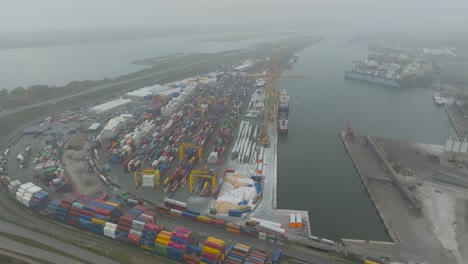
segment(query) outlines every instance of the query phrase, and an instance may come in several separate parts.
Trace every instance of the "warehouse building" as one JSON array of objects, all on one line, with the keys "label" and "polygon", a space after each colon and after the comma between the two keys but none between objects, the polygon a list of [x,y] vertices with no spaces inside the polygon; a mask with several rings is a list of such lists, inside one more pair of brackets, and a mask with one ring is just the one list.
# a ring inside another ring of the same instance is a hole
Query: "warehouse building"
[{"label": "warehouse building", "polygon": [[87,130],[88,132],[93,133],[97,131],[97,130],[101,125],[101,123],[95,123],[91,124],[89,128]]},{"label": "warehouse building", "polygon": [[134,99],[139,99],[147,97],[150,97],[166,89],[168,89],[169,88],[164,86],[157,84],[156,85],[145,87],[129,92],[126,95],[126,97]]},{"label": "warehouse building", "polygon": [[119,98],[121,99],[118,99],[101,104],[94,107],[91,109],[95,112],[100,113],[106,112],[125,105],[131,103],[129,102],[133,102],[129,99]]}]

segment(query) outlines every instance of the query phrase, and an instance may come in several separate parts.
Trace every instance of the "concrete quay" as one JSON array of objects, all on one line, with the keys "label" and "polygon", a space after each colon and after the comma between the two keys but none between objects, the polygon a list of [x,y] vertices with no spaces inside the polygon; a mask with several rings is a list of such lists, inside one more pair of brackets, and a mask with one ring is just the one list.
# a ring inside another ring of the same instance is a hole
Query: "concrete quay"
[{"label": "concrete quay", "polygon": [[[387,158],[388,154],[383,151],[376,138],[355,134],[354,138],[347,138],[344,133],[340,133],[340,137],[356,169],[388,231],[393,242],[360,241],[344,240],[347,251],[352,250],[368,256],[392,256],[392,261],[405,261],[437,263],[458,263],[457,259],[453,253],[445,248],[437,236],[431,223],[426,215],[415,210],[413,206],[414,201],[408,200],[402,189],[400,178],[395,178],[396,174],[390,164],[393,164]],[[386,179],[385,181],[373,179],[375,178]]]}]

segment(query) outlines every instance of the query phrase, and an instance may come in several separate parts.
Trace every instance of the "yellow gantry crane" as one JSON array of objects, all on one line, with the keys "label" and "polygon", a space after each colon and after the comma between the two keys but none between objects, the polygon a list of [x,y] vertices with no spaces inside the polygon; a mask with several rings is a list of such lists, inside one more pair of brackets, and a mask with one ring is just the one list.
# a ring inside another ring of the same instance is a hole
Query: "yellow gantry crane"
[{"label": "yellow gantry crane", "polygon": [[276,119],[277,120],[279,101],[279,79],[282,78],[292,78],[290,79],[304,78],[304,76],[281,76],[281,71],[279,63],[280,53],[281,48],[278,48],[274,57],[269,59],[269,66],[267,70],[266,74],[245,74],[245,76],[259,78],[263,78],[270,79],[270,81],[267,81],[265,87],[264,112],[264,120],[263,129],[262,142],[265,147],[269,147],[270,143],[269,129],[272,128],[273,131],[276,131],[277,125]]},{"label": "yellow gantry crane", "polygon": [[197,150],[197,154],[199,162],[201,162],[202,158],[202,147],[192,143],[182,143],[180,146],[180,159],[182,160],[184,154],[187,148],[196,148]]},{"label": "yellow gantry crane", "polygon": [[189,183],[190,193],[193,193],[195,181],[195,178],[200,178],[207,181],[211,181],[212,186],[211,187],[211,192],[214,193],[216,188],[216,171],[214,170],[192,170],[189,176]]}]

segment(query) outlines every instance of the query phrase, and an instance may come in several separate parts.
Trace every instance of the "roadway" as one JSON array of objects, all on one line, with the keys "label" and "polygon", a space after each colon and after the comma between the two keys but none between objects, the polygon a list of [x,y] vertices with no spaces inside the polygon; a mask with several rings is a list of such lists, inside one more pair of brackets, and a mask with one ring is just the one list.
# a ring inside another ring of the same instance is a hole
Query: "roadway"
[{"label": "roadway", "polygon": [[[54,248],[68,254],[77,256],[79,258],[92,263],[96,263],[117,264],[118,262],[111,260],[107,258],[83,249],[77,246],[74,246],[33,231],[2,220],[0,220],[0,229],[4,232],[29,239]],[[60,254],[41,249],[4,237],[0,236],[0,247],[12,251],[56,263],[82,263],[82,262]]]}]

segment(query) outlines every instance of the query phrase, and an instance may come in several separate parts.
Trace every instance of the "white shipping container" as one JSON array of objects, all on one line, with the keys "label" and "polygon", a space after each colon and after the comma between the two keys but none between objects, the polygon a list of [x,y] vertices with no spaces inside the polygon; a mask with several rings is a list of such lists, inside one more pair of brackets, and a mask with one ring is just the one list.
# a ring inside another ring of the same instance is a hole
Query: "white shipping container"
[{"label": "white shipping container", "polygon": [[110,222],[106,222],[105,225],[106,228],[111,229],[115,229],[117,228],[117,224]]}]

